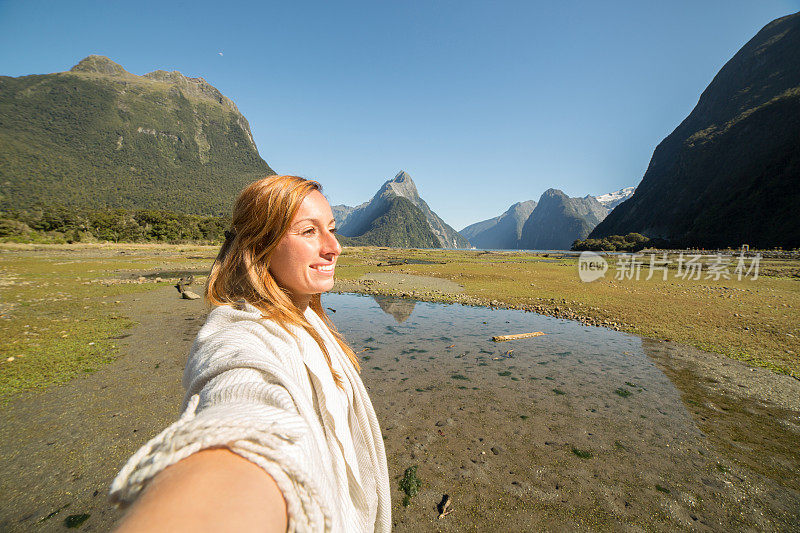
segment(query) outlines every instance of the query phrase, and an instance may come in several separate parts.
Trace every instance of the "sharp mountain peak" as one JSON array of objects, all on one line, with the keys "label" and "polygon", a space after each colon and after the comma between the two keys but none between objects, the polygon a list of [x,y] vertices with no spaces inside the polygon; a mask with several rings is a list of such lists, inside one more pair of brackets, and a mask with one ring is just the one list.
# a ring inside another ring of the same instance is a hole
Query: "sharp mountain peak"
[{"label": "sharp mountain peak", "polygon": [[89,55],[69,70],[72,72],[97,73],[112,76],[135,76],[125,70],[122,66],[105,56],[99,55]]}]

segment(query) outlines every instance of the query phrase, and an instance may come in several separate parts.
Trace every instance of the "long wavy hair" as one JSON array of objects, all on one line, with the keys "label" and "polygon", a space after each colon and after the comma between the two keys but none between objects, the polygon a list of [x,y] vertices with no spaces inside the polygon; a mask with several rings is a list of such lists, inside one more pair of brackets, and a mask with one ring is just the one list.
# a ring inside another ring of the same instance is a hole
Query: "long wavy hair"
[{"label": "long wavy hair", "polygon": [[[302,328],[316,341],[323,353],[337,386],[343,389],[342,378],[332,367],[330,355],[321,337],[291,300],[286,290],[280,287],[269,271],[270,261],[274,250],[286,233],[304,198],[313,191],[321,191],[322,187],[318,182],[299,177],[285,175],[265,177],[252,183],[240,193],[234,205],[231,230],[225,232],[226,238],[215,260],[206,284],[205,295],[207,302],[212,306],[235,305],[244,300],[260,310],[263,318],[272,319],[289,332],[289,324]],[[326,324],[356,370],[361,372],[357,357],[339,333],[321,305],[320,294],[312,295],[309,305]]]}]

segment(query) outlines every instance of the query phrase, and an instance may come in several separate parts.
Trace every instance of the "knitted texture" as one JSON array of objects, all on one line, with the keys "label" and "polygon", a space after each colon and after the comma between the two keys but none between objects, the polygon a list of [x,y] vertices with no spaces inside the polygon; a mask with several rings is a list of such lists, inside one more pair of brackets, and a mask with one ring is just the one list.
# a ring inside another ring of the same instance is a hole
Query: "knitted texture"
[{"label": "knitted texture", "polygon": [[183,377],[186,392],[182,417],[144,445],[128,461],[111,484],[110,497],[113,502],[128,503],[134,500],[148,481],[165,468],[198,451],[212,447],[225,447],[266,470],[273,478],[287,501],[288,531],[391,531],[389,479],[382,435],[370,399],[359,376],[325,324],[310,308],[304,314],[324,341],[334,367],[345,381],[346,393],[337,388],[319,345],[302,329],[290,326],[288,331],[272,321],[261,319],[261,312],[247,303],[242,311],[223,305],[211,311],[192,348]]}]

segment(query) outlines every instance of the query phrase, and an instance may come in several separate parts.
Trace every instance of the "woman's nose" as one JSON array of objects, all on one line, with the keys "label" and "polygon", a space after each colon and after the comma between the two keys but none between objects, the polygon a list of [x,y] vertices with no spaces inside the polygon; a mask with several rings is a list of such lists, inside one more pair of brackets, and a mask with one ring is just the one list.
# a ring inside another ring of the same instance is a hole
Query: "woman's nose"
[{"label": "woman's nose", "polygon": [[335,234],[327,230],[324,245],[323,252],[327,254],[331,253],[337,256],[341,254],[342,249]]}]

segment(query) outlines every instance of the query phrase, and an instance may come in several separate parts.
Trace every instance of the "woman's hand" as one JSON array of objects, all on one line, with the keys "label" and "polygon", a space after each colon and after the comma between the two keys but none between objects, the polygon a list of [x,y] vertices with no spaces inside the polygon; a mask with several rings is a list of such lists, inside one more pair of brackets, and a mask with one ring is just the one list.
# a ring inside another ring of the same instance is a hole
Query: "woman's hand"
[{"label": "woman's hand", "polygon": [[274,479],[260,467],[224,448],[213,448],[200,451],[165,469],[153,478],[119,524],[116,533],[155,532],[212,532],[247,532],[252,531],[284,533],[287,529],[286,503]]}]

